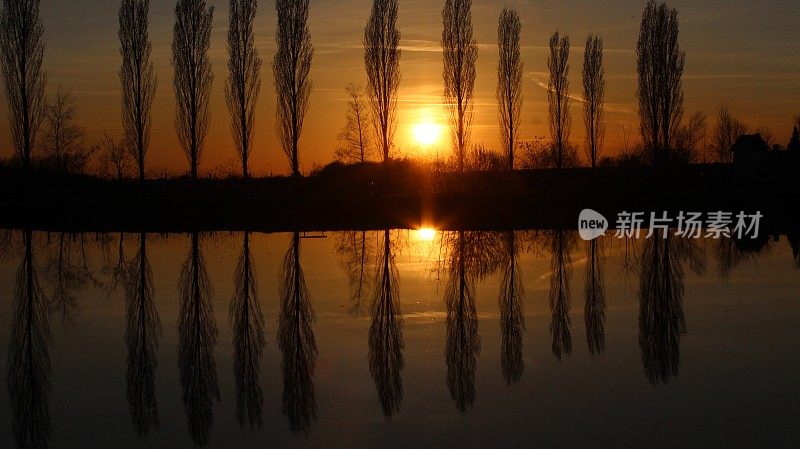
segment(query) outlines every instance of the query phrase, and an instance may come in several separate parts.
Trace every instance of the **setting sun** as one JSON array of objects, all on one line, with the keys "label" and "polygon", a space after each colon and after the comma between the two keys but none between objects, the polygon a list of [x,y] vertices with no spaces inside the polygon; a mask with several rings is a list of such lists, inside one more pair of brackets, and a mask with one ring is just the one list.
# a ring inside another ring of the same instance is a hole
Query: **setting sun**
[{"label": "setting sun", "polygon": [[416,239],[420,241],[433,241],[435,238],[437,233],[436,229],[430,228],[423,228],[415,230]]},{"label": "setting sun", "polygon": [[441,125],[428,122],[426,123],[420,123],[415,125],[413,129],[413,135],[417,143],[424,146],[430,146],[438,141],[441,133]]}]

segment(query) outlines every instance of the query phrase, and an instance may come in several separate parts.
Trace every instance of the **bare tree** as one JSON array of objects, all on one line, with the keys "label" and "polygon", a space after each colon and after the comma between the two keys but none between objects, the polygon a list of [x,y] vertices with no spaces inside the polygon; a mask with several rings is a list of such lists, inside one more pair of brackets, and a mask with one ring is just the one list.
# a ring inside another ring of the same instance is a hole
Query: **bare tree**
[{"label": "bare tree", "polygon": [[679,127],[674,134],[672,147],[676,160],[686,163],[690,163],[699,162],[705,146],[706,134],[706,115],[698,111],[691,116],[687,122]]},{"label": "bare tree", "polygon": [[307,23],[309,11],[309,0],[276,0],[277,25],[276,34],[276,51],[273,62],[274,83],[278,100],[277,115],[277,132],[284,152],[290,161],[293,177],[300,177],[299,160],[299,141],[313,85],[309,77],[314,50],[311,43]]},{"label": "bare tree", "polygon": [[234,138],[234,142],[242,164],[242,173],[244,178],[249,178],[248,163],[252,144],[255,112],[255,108],[261,85],[260,71],[261,63],[255,45],[254,29],[253,25],[257,10],[257,0],[230,0],[229,13],[229,25],[227,46],[229,57],[228,66],[229,74],[226,86],[226,102],[231,114],[231,130]]},{"label": "bare tree", "polygon": [[300,232],[293,232],[290,246],[283,259],[279,283],[280,293],[280,307],[277,334],[277,343],[282,356],[281,369],[283,380],[283,391],[282,395],[283,413],[288,417],[290,429],[294,432],[308,434],[312,423],[316,420],[318,410],[313,379],[318,353],[313,327],[315,316],[301,262]]},{"label": "bare tree", "polygon": [[603,64],[603,40],[598,36],[588,34],[586,41],[584,54],[583,77],[584,99],[584,120],[586,131],[586,147],[592,169],[597,166],[597,158],[601,151],[605,134],[605,130],[603,122],[604,110],[605,80],[605,70]]},{"label": "bare tree", "polygon": [[680,367],[680,343],[682,336],[686,334],[686,326],[683,309],[684,277],[682,262],[685,250],[672,236],[665,238],[646,239],[642,250],[639,286],[640,305],[639,314],[639,345],[646,376],[651,384],[665,383],[671,378],[678,376]]},{"label": "bare tree", "polygon": [[369,336],[369,369],[376,386],[383,413],[389,420],[400,408],[403,397],[402,371],[404,364],[403,322],[401,312],[398,282],[399,278],[395,262],[389,230],[385,230],[377,275],[374,283],[375,291],[373,295]]},{"label": "bare tree", "polygon": [[192,180],[198,177],[198,166],[209,124],[209,96],[213,78],[208,52],[210,44],[214,6],[206,7],[205,0],[178,0],[175,9],[175,22],[173,31],[172,54],[172,63],[174,70],[173,88],[175,93],[177,110],[175,123],[179,141],[184,152],[189,160]]},{"label": "bare tree", "polygon": [[474,104],[474,87],[476,76],[475,64],[478,56],[478,48],[477,43],[473,36],[473,30],[471,18],[471,0],[445,0],[442,13],[443,27],[441,44],[443,49],[443,59],[444,101],[449,110],[454,150],[457,161],[459,171],[463,171],[465,167],[465,156],[467,151]]},{"label": "bare tree", "polygon": [[569,109],[570,93],[568,76],[569,72],[569,59],[570,42],[567,36],[560,37],[559,32],[555,32],[549,42],[549,54],[547,64],[549,70],[548,89],[548,114],[551,139],[556,161],[556,168],[564,168],[564,155],[571,129],[571,117]]},{"label": "bare tree", "polygon": [[31,230],[26,230],[22,232],[23,247],[20,264],[16,272],[12,305],[10,309],[11,315],[6,367],[6,381],[8,389],[8,401],[11,417],[11,428],[17,447],[24,448],[46,448],[52,432],[49,404],[52,370],[50,352],[52,337],[49,308],[45,294],[39,281],[35,256],[33,234]]},{"label": "bare tree", "polygon": [[363,315],[365,311],[364,301],[372,287],[372,280],[368,274],[369,267],[376,263],[376,250],[368,241],[368,231],[346,231],[337,234],[336,252],[339,257],[341,267],[348,277],[348,282],[351,292],[351,305],[349,309],[350,314],[356,316]]},{"label": "bare tree", "polygon": [[30,168],[32,151],[35,144],[38,131],[44,116],[46,75],[42,70],[45,42],[43,36],[43,26],[39,12],[40,0],[4,0],[0,12],[0,67],[4,79],[12,139],[16,156],[22,159],[23,164],[26,169]]},{"label": "bare tree", "polygon": [[213,402],[220,400],[220,396],[214,351],[218,335],[218,330],[213,311],[213,285],[205,264],[199,233],[192,231],[190,249],[180,271],[179,284],[180,312],[178,322],[178,360],[179,374],[183,392],[182,397],[191,435],[195,446],[207,446],[214,419]]},{"label": "bare tree", "polygon": [[571,295],[570,280],[572,275],[571,262],[571,250],[574,245],[573,235],[566,231],[553,231],[550,244],[551,256],[551,272],[549,297],[550,301],[551,317],[550,330],[552,338],[552,353],[560,361],[564,355],[570,355],[572,350],[572,341],[570,311],[570,299]]},{"label": "bare tree", "polygon": [[445,293],[445,301],[447,309],[446,326],[445,356],[447,368],[447,385],[451,396],[460,412],[464,413],[473,406],[476,394],[475,383],[476,363],[481,347],[475,297],[475,281],[480,268],[473,266],[472,242],[471,235],[460,230],[446,236],[451,251],[447,263],[447,281]]},{"label": "bare tree", "polygon": [[520,57],[520,40],[521,24],[517,11],[504,8],[501,12],[498,22],[498,49],[499,53],[498,68],[498,82],[496,95],[498,103],[502,141],[507,157],[508,168],[513,171],[514,165],[514,152],[517,140],[519,123],[523,100],[522,89],[522,77],[524,65]]},{"label": "bare tree", "polygon": [[118,180],[122,179],[130,168],[131,156],[126,141],[122,140],[118,141],[107,133],[107,131],[103,131],[100,138],[100,164],[102,172],[107,175],[110,174]]},{"label": "bare tree", "polygon": [[337,159],[350,161],[365,162],[371,152],[372,146],[372,139],[368,129],[367,106],[363,98],[362,90],[361,86],[352,83],[347,85],[346,90],[348,95],[347,108],[347,115],[345,125],[338,135],[340,145],[336,152]]},{"label": "bare tree", "polygon": [[124,287],[126,306],[126,327],[125,340],[128,351],[127,357],[126,386],[129,411],[135,428],[140,437],[148,434],[151,429],[159,427],[159,419],[156,388],[156,373],[158,366],[158,349],[162,331],[160,319],[156,307],[152,272],[146,250],[146,234],[140,232],[137,256],[129,264]]},{"label": "bare tree", "polygon": [[605,342],[605,320],[606,298],[603,268],[603,244],[596,239],[588,242],[584,284],[585,296],[584,318],[588,348],[592,354],[600,354],[604,352]]},{"label": "bare tree", "polygon": [[149,39],[149,0],[122,0],[119,12],[119,27],[120,53],[122,61],[119,73],[122,93],[122,119],[125,133],[124,140],[130,143],[129,148],[136,162],[139,180],[143,181],[145,177],[145,159],[150,140],[151,110],[157,83],[151,59],[152,45]]},{"label": "bare tree", "polygon": [[729,163],[733,161],[733,155],[732,148],[739,136],[747,132],[747,128],[744,123],[732,115],[727,105],[723,105],[718,109],[717,119],[717,123],[714,129],[712,139],[712,150],[717,161],[725,163]]},{"label": "bare tree", "polygon": [[368,89],[373,116],[373,120],[384,162],[389,159],[395,125],[395,117],[397,98],[397,93],[401,77],[399,67],[401,52],[399,48],[400,33],[396,28],[398,9],[398,0],[373,0],[372,10],[364,34],[364,55],[365,67],[368,78]]},{"label": "bare tree", "polygon": [[683,113],[683,100],[682,77],[685,59],[685,52],[681,50],[678,40],[679,23],[676,9],[670,8],[664,2],[657,6],[654,0],[650,0],[643,12],[637,50],[638,91],[640,123],[640,128],[645,147],[651,152],[653,165],[660,165],[666,162],[672,149],[672,136],[680,125]]},{"label": "bare tree", "polygon": [[85,143],[85,129],[75,123],[75,114],[77,109],[70,93],[59,88],[55,98],[45,109],[45,128],[40,143],[42,152],[54,169],[60,171],[78,173],[83,172],[97,147],[88,147]]},{"label": "bare tree", "polygon": [[526,328],[524,313],[524,290],[519,261],[520,239],[515,231],[507,231],[505,235],[507,252],[505,261],[501,268],[502,282],[498,299],[500,315],[501,341],[501,371],[504,379],[509,386],[520,381],[524,371],[523,348],[523,334]]},{"label": "bare tree", "polygon": [[236,268],[234,280],[234,292],[229,308],[229,317],[233,334],[233,355],[236,401],[236,415],[241,427],[246,428],[260,427],[263,422],[263,393],[259,381],[261,360],[265,343],[263,314],[260,309],[255,270],[250,249],[250,234],[246,231],[243,236],[243,249]]}]

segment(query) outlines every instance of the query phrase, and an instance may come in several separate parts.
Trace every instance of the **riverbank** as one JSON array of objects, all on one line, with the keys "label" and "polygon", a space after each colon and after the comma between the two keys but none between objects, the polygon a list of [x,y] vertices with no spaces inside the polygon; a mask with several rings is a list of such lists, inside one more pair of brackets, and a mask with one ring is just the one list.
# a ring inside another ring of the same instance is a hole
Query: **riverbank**
[{"label": "riverbank", "polygon": [[435,227],[439,229],[575,229],[579,210],[591,207],[613,220],[620,211],[762,211],[765,225],[777,231],[794,229],[800,215],[800,201],[794,167],[777,167],[766,172],[752,173],[732,165],[698,165],[675,167],[660,173],[648,167],[613,167],[548,170],[484,171],[460,173],[440,172],[414,163],[400,162],[387,165],[330,166],[306,178],[275,177],[247,179],[200,179],[195,181],[185,178],[116,181],[88,176],[62,175],[49,172],[24,173],[12,168],[0,168],[0,227],[74,231],[133,231],[162,232],[237,230],[273,232],[295,230],[303,231]]}]

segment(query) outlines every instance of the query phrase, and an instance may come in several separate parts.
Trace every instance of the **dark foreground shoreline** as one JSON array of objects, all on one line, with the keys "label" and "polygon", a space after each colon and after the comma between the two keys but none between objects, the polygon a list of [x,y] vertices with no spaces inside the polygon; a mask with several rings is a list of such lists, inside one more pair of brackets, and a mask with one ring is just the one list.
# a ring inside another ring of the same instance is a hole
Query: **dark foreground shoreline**
[{"label": "dark foreground shoreline", "polygon": [[794,166],[755,171],[732,165],[692,165],[657,171],[647,167],[608,167],[592,169],[493,171],[442,174],[413,164],[375,165],[335,167],[305,178],[203,179],[194,182],[185,178],[147,180],[142,184],[134,180],[115,181],[85,176],[70,176],[44,172],[24,173],[8,168],[0,169],[0,227],[73,232],[127,231],[132,232],[243,231],[275,232],[434,227],[440,229],[506,230],[513,229],[576,229],[578,213],[586,207],[599,211],[614,224],[618,211],[699,211],[762,212],[762,229],[775,234],[795,231],[800,225],[800,191]]}]

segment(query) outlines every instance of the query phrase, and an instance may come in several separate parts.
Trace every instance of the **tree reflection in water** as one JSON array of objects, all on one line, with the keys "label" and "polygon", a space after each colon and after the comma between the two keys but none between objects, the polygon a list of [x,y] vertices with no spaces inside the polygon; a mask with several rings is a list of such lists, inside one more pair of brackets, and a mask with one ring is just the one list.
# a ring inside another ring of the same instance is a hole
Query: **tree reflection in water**
[{"label": "tree reflection in water", "polygon": [[152,427],[158,427],[159,423],[155,376],[158,363],[157,354],[161,330],[161,325],[155,305],[152,273],[146,250],[146,235],[142,232],[139,236],[138,252],[129,265],[125,283],[126,317],[126,332],[125,337],[127,349],[126,391],[129,408],[134,427],[139,435],[147,435]]},{"label": "tree reflection in water", "polygon": [[680,362],[680,339],[686,332],[683,308],[684,280],[683,263],[687,263],[693,272],[700,273],[705,270],[705,261],[702,249],[694,240],[669,235],[665,238],[654,237],[645,240],[642,253],[639,289],[640,302],[639,321],[639,342],[645,373],[650,383],[654,385],[660,382],[665,382],[679,374]]},{"label": "tree reflection in water", "polygon": [[23,250],[22,261],[17,269],[14,293],[12,326],[9,344],[7,368],[7,380],[12,418],[12,430],[17,446],[21,448],[43,448],[47,446],[51,433],[49,402],[51,368],[49,349],[51,336],[48,303],[37,276],[33,245],[33,233],[26,229],[23,233]]},{"label": "tree reflection in water", "polygon": [[524,371],[522,334],[525,330],[524,305],[524,292],[522,279],[517,259],[520,248],[519,238],[514,231],[509,231],[504,234],[506,246],[506,259],[502,267],[502,275],[500,293],[498,298],[500,315],[501,341],[501,369],[503,378],[508,385],[518,382],[522,377]]},{"label": "tree reflection in water", "polygon": [[263,317],[260,306],[255,272],[250,249],[250,235],[247,231],[243,235],[242,252],[237,265],[234,278],[234,291],[229,310],[229,318],[233,332],[233,357],[236,398],[236,416],[240,426],[252,428],[261,426],[263,421],[263,394],[260,384],[260,362],[265,342]]},{"label": "tree reflection in water", "polygon": [[444,261],[447,277],[445,292],[445,304],[447,309],[445,354],[447,369],[447,383],[450,394],[460,412],[464,413],[472,407],[476,396],[475,385],[476,363],[481,344],[478,332],[478,320],[474,293],[476,281],[483,280],[498,270],[508,259],[506,239],[502,233],[477,231],[449,231],[442,234],[442,244],[445,251]]},{"label": "tree reflection in water", "polygon": [[384,416],[390,418],[401,406],[403,395],[402,370],[404,366],[403,322],[400,310],[400,305],[397,270],[392,252],[392,245],[389,229],[383,232],[383,242],[379,268],[375,282],[375,290],[372,306],[372,317],[369,333],[369,368],[377,389],[380,403]]},{"label": "tree reflection in water", "polygon": [[213,402],[220,399],[214,352],[218,332],[212,308],[213,288],[204,261],[198,233],[191,233],[191,245],[189,253],[181,269],[179,285],[180,303],[178,354],[179,373],[183,391],[183,401],[191,435],[195,445],[207,445],[213,424]]},{"label": "tree reflection in water", "polygon": [[603,245],[601,239],[595,239],[587,242],[587,259],[585,271],[585,297],[584,318],[587,342],[590,353],[595,354],[603,354],[605,346],[605,317],[606,299],[603,270]]},{"label": "tree reflection in water", "polygon": [[311,423],[316,419],[317,407],[314,389],[313,378],[317,354],[317,348],[312,326],[314,319],[314,314],[300,260],[300,233],[294,232],[289,250],[285,254],[281,268],[280,291],[280,308],[277,339],[282,356],[281,368],[283,379],[283,392],[282,396],[283,412],[288,417],[290,429],[295,432],[308,433]]},{"label": "tree reflection in water", "polygon": [[569,355],[572,350],[571,323],[569,315],[570,311],[570,297],[571,257],[570,252],[574,239],[570,231],[558,230],[552,232],[550,245],[551,259],[550,293],[549,294],[551,314],[550,330],[552,337],[552,351],[554,356],[561,360],[564,355]]}]

